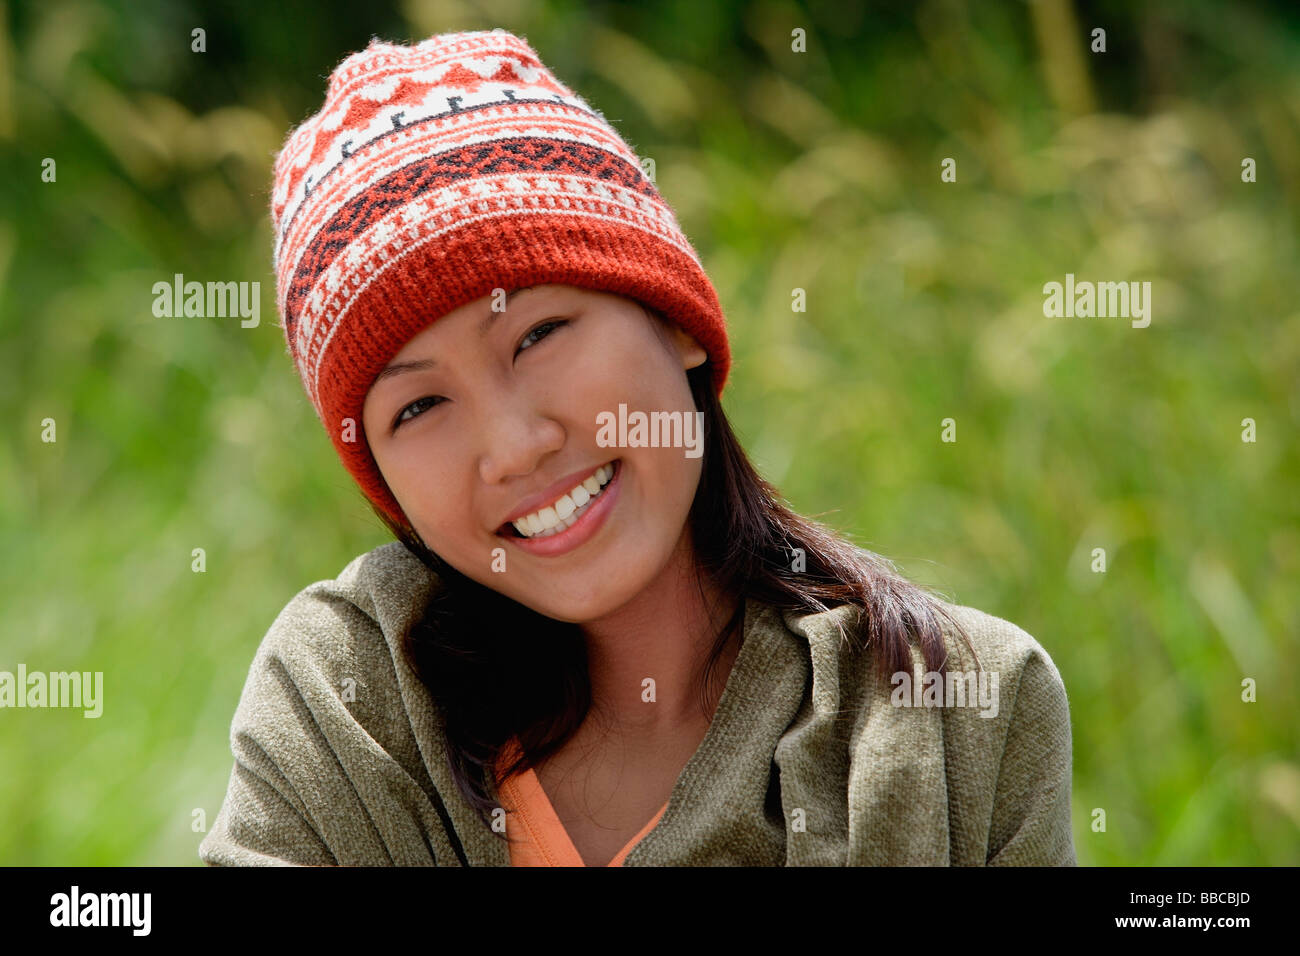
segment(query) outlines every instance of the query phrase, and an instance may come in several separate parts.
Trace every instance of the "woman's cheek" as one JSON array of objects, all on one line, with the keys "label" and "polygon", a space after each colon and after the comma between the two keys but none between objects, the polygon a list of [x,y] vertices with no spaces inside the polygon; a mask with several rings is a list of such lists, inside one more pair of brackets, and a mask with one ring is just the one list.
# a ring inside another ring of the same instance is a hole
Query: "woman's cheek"
[{"label": "woman's cheek", "polygon": [[[458,485],[443,465],[449,459],[444,455],[434,455],[425,450],[417,453],[413,443],[411,454],[406,456],[401,471],[402,490],[394,492],[408,515],[420,514],[435,527],[450,527],[458,514],[463,522],[467,510],[458,506],[457,502],[464,500],[455,490]],[[402,500],[403,495],[412,500],[409,509]]]}]

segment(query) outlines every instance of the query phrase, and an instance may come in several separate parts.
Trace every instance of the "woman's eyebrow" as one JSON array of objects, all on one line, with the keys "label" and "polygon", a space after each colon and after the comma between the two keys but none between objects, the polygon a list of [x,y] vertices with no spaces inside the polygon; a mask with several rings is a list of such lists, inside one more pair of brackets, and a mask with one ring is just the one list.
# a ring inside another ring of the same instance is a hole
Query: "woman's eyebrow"
[{"label": "woman's eyebrow", "polygon": [[387,378],[411,371],[418,371],[433,368],[437,363],[432,359],[421,359],[409,361],[392,363],[378,374],[374,384],[378,383]]},{"label": "woman's eyebrow", "polygon": [[[380,372],[376,377],[374,385],[388,378],[411,371],[420,371],[430,369],[438,365],[435,359],[421,359],[409,361],[392,363]],[[486,335],[494,321],[504,313],[491,310],[480,325],[479,330],[481,336]],[[506,298],[507,305],[514,296],[536,288],[531,286],[513,290],[507,293]]]}]

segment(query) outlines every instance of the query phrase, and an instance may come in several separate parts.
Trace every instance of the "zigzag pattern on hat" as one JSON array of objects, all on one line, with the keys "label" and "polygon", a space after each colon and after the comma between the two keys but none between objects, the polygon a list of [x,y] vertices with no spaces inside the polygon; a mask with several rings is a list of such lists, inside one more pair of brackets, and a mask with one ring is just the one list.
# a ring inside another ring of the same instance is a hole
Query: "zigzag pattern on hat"
[{"label": "zigzag pattern on hat", "polygon": [[581,100],[551,77],[526,43],[504,32],[467,33],[463,42],[439,45],[437,36],[411,48],[372,41],[366,51],[347,57],[332,78],[325,108],[291,135],[275,166],[277,188],[271,204],[278,247],[301,203],[352,152],[408,125],[479,106],[571,98],[576,106],[590,111]]},{"label": "zigzag pattern on hat", "polygon": [[[312,284],[343,249],[388,212],[407,203],[422,194],[465,179],[506,173],[567,174],[591,176],[618,184],[652,198],[656,192],[643,176],[619,158],[584,144],[522,137],[457,148],[401,166],[343,204],[329,221],[316,232],[297,264],[286,296],[286,318],[291,324]],[[537,181],[532,179],[518,191],[538,188]]]}]

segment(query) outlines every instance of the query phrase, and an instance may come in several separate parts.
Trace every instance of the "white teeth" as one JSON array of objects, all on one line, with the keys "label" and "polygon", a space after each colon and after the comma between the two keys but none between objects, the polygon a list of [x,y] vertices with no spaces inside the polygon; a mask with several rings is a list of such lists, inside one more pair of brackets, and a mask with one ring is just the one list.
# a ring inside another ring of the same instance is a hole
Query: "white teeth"
[{"label": "white teeth", "polygon": [[512,522],[515,529],[524,537],[544,537],[566,529],[575,523],[593,499],[599,495],[603,487],[612,477],[614,469],[612,463],[603,466],[552,505]]}]

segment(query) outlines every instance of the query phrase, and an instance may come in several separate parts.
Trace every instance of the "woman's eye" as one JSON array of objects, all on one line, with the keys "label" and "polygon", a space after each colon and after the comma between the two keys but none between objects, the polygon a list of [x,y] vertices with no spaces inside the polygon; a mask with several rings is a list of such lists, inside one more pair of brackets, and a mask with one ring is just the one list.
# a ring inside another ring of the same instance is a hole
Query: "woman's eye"
[{"label": "woman's eye", "polygon": [[567,320],[550,320],[536,327],[527,334],[522,341],[519,350],[520,351],[532,346],[524,344],[533,341],[538,341],[551,333],[554,329],[567,324]]},{"label": "woman's eye", "polygon": [[[402,409],[393,423],[393,431],[397,430],[402,424],[415,418],[421,414],[426,403],[439,403],[446,400],[436,396],[425,396],[409,404]],[[526,334],[520,345],[519,352],[529,348],[536,342],[546,337],[557,328],[568,324],[567,320],[550,320],[539,325]]]},{"label": "woman's eye", "polygon": [[403,408],[395,421],[393,427],[395,431],[403,422],[408,421],[418,416],[419,412],[408,416],[408,412],[418,408],[424,403],[434,401],[435,397],[431,396],[425,396],[411,403]]}]

